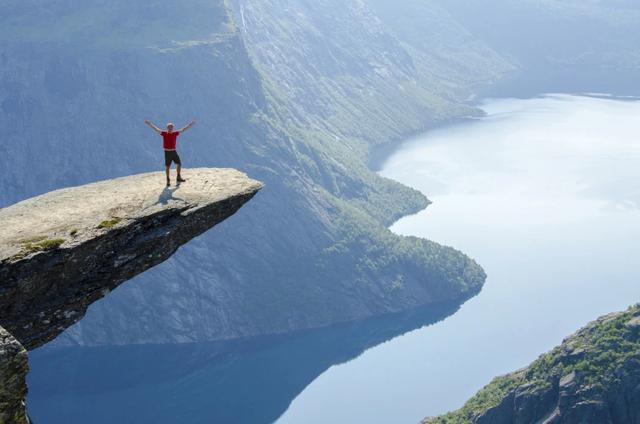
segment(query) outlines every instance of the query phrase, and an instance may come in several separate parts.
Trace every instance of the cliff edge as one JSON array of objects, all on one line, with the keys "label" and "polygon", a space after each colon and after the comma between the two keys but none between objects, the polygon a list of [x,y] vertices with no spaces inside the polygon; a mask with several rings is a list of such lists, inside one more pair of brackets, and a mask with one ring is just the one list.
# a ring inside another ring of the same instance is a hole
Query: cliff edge
[{"label": "cliff edge", "polygon": [[187,182],[179,186],[165,187],[164,173],[148,173],[54,191],[0,210],[0,361],[0,422],[23,422],[23,401],[26,390],[23,378],[27,371],[25,350],[32,350],[50,341],[84,315],[88,306],[127,280],[169,258],[179,247],[232,215],[262,188],[262,184],[233,169],[203,169],[189,169]]}]

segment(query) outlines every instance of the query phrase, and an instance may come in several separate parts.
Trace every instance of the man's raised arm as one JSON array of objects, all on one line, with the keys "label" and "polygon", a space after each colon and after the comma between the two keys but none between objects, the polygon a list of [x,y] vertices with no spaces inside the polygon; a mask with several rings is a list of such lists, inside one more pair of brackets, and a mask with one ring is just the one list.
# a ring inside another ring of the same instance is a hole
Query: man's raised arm
[{"label": "man's raised arm", "polygon": [[145,120],[144,122],[155,131],[158,133],[160,133],[163,131],[151,122],[149,120]]},{"label": "man's raised arm", "polygon": [[195,126],[196,121],[194,120],[187,125],[181,129],[180,128],[179,132],[183,132],[187,130],[193,126],[194,124]]}]

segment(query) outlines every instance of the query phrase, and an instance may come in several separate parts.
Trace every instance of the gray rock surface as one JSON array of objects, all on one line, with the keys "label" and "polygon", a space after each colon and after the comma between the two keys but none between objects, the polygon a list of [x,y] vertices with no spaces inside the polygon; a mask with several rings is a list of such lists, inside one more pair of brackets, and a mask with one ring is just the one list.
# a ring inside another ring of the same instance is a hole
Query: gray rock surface
[{"label": "gray rock surface", "polygon": [[25,379],[28,371],[28,363],[27,352],[21,344],[3,328],[0,326],[0,424],[22,424],[29,423],[25,408],[25,399],[27,392],[27,388]]},{"label": "gray rock surface", "polygon": [[0,221],[4,222],[0,230],[0,323],[29,350],[48,342],[83,316],[88,306],[128,279],[167,259],[182,245],[232,215],[259,191],[262,184],[233,169],[203,169],[188,170],[188,181],[179,186],[165,187],[164,173],[142,174],[51,192],[0,210]]}]

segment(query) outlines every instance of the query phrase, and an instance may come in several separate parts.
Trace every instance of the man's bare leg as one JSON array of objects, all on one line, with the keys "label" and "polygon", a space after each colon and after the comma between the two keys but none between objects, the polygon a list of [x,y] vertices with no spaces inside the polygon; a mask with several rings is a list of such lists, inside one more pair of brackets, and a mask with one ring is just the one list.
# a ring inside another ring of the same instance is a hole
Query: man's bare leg
[{"label": "man's bare leg", "polygon": [[177,182],[182,182],[186,181],[186,180],[182,178],[181,174],[181,170],[182,168],[180,164],[178,164],[177,167]]},{"label": "man's bare leg", "polygon": [[170,166],[165,166],[166,176],[167,186],[170,186]]}]

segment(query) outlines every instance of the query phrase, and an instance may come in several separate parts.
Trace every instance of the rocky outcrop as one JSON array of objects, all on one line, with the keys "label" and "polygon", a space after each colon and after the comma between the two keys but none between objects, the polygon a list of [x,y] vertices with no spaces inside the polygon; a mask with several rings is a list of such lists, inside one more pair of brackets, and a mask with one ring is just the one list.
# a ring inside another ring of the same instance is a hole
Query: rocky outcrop
[{"label": "rocky outcrop", "polygon": [[189,171],[189,181],[180,186],[166,187],[164,175],[160,173],[143,174],[55,191],[0,210],[0,267],[0,324],[12,334],[29,350],[46,343],[83,316],[87,307],[123,282],[168,258],[183,244],[232,215],[261,188],[261,184],[232,169],[199,169]]},{"label": "rocky outcrop", "polygon": [[0,326],[0,423],[27,423],[28,420],[25,409],[25,398],[27,391],[26,381],[25,381],[28,370],[28,365],[27,352],[17,340],[4,329]]},{"label": "rocky outcrop", "polygon": [[31,350],[51,340],[83,316],[88,306],[125,281],[167,259],[183,244],[231,216],[261,189],[262,184],[233,169],[195,169],[188,172],[188,181],[179,186],[165,187],[164,173],[151,173],[132,176],[51,192],[0,210],[0,308],[0,352],[0,423],[26,422],[23,404],[26,387],[24,379],[28,368],[25,348]]},{"label": "rocky outcrop", "polygon": [[640,304],[626,311],[605,316],[583,328],[549,353],[543,355],[527,368],[506,376],[500,377],[484,388],[461,409],[441,417],[425,419],[424,423],[528,424],[538,423],[553,424],[640,424]]}]

